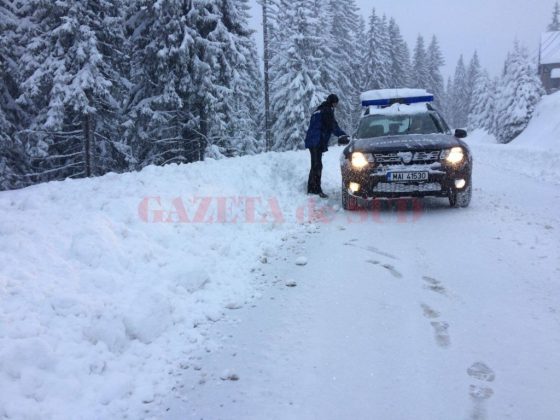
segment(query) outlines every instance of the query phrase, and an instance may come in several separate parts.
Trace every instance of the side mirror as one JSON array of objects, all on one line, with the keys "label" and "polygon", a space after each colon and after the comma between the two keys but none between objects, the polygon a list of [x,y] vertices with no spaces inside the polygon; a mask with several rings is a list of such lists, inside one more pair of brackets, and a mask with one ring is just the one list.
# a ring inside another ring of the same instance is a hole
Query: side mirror
[{"label": "side mirror", "polygon": [[456,129],[455,132],[455,137],[458,138],[462,139],[467,137],[467,131],[463,129]]},{"label": "side mirror", "polygon": [[340,146],[347,145],[350,143],[350,139],[349,136],[345,135],[338,137],[338,145]]}]

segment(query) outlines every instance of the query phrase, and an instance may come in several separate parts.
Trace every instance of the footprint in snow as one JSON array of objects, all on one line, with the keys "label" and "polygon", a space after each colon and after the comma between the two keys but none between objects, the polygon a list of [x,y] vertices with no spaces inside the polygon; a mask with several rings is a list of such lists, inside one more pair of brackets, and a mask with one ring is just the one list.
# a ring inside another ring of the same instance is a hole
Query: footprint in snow
[{"label": "footprint in snow", "polygon": [[394,260],[398,260],[398,258],[390,254],[380,250],[375,247],[371,246],[370,246],[366,248],[369,251],[385,257],[387,257]]},{"label": "footprint in snow", "polygon": [[421,309],[422,307],[424,317],[428,318],[429,319],[436,319],[440,317],[440,313],[432,308],[426,304],[421,304]]},{"label": "footprint in snow", "polygon": [[[486,415],[485,402],[493,396],[494,392],[492,388],[483,384],[474,385],[472,383],[469,388],[469,395],[473,405],[470,417],[471,420],[482,420],[486,419]],[[495,374],[493,370],[483,362],[477,362],[467,369],[468,375],[472,378],[484,382],[493,382],[495,379]]]},{"label": "footprint in snow", "polygon": [[468,375],[473,378],[483,381],[490,382],[494,381],[495,375],[494,371],[483,362],[477,362],[467,369]]},{"label": "footprint in snow", "polygon": [[445,288],[445,287],[442,286],[441,282],[434,278],[426,276],[424,276],[423,279],[427,284],[423,287],[434,292],[442,295],[447,296],[447,292]]},{"label": "footprint in snow", "polygon": [[367,260],[366,262],[370,264],[376,265],[380,265],[387,270],[396,278],[402,278],[403,276],[400,272],[395,269],[393,265],[387,264],[381,264],[381,262],[374,260]]},{"label": "footprint in snow", "polygon": [[448,331],[450,325],[446,322],[433,321],[431,324],[434,329],[436,342],[441,348],[446,348],[450,346],[450,337]]},{"label": "footprint in snow", "polygon": [[398,258],[390,254],[380,250],[372,246],[364,247],[360,246],[356,244],[357,240],[358,239],[353,239],[349,241],[344,243],[343,245],[356,247],[379,255],[385,257],[395,260],[398,260]]}]

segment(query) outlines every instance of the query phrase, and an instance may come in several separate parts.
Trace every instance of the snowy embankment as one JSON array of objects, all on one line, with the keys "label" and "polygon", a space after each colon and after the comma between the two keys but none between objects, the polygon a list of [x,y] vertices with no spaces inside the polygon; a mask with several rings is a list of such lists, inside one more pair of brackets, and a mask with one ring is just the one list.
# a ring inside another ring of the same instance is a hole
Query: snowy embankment
[{"label": "snowy embankment", "polygon": [[525,131],[510,143],[505,145],[496,143],[495,137],[483,131],[477,130],[469,134],[467,142],[473,145],[476,151],[476,159],[480,162],[492,166],[519,173],[548,182],[560,184],[559,172],[560,164],[560,91],[552,95],[545,96],[537,106],[533,117]]},{"label": "snowy embankment", "polygon": [[188,364],[190,350],[204,346],[206,326],[257,297],[263,285],[258,267],[302,229],[306,218],[307,198],[303,192],[308,165],[308,154],[292,152],[218,161],[210,161],[181,166],[149,167],[140,173],[112,174],[96,179],[55,182],[0,194],[0,414],[0,418],[119,418],[126,414],[136,419],[150,410],[150,404],[176,386],[175,374]]}]

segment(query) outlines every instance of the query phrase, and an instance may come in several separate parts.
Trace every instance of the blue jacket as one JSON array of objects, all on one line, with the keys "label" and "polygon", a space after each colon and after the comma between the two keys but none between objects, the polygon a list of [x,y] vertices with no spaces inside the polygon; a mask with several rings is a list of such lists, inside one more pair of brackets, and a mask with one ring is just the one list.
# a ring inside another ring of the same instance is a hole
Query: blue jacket
[{"label": "blue jacket", "polygon": [[307,148],[320,147],[322,151],[328,151],[328,142],[333,134],[339,137],[346,134],[339,126],[334,116],[334,110],[332,106],[324,102],[316,110],[311,117],[305,140],[305,147]]}]

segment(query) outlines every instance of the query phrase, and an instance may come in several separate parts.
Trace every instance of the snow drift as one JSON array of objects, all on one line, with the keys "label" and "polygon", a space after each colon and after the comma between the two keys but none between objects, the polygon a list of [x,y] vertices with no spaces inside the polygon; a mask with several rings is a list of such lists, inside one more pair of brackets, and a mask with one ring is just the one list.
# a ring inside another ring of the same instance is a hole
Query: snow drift
[{"label": "snow drift", "polygon": [[552,95],[544,96],[536,108],[534,114],[525,131],[510,143],[506,144],[497,144],[496,138],[482,130],[473,131],[466,140],[474,147],[476,159],[484,164],[505,169],[556,184],[560,184],[559,172],[560,164],[560,91]]},{"label": "snow drift", "polygon": [[239,308],[256,296],[262,282],[258,267],[276,253],[276,248],[301,228],[304,217],[302,212],[308,200],[303,189],[308,167],[307,154],[294,152],[197,163],[183,166],[149,167],[140,173],[110,174],[100,178],[47,183],[22,190],[0,193],[0,390],[0,418],[77,418],[120,418],[127,415],[134,419],[144,416],[158,396],[166,394],[176,385],[174,376],[178,370],[189,368],[191,348],[205,346],[204,326],[219,319],[229,310]]},{"label": "snow drift", "polygon": [[549,151],[560,153],[560,91],[550,95],[544,96],[536,108],[532,119],[524,132],[517,137],[512,143],[512,145],[523,147],[527,147],[541,149],[545,149]]}]

